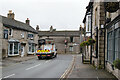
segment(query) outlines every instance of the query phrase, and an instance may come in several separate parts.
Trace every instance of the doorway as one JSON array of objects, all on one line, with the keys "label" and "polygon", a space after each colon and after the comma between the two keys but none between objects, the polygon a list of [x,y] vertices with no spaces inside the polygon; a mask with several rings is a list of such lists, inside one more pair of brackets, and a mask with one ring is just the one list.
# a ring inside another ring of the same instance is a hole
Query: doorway
[{"label": "doorway", "polygon": [[25,56],[24,55],[24,46],[21,46],[21,57]]}]

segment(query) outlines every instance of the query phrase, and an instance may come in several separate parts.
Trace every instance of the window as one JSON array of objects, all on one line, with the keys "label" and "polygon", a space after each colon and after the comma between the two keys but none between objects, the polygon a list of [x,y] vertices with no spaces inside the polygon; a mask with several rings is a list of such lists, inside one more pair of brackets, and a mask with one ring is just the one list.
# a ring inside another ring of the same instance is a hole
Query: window
[{"label": "window", "polygon": [[35,44],[32,44],[32,52],[36,51],[35,50]]},{"label": "window", "polygon": [[35,44],[31,43],[29,43],[29,52],[35,52]]},{"label": "window", "polygon": [[73,37],[70,37],[70,42],[73,42]]},{"label": "window", "polygon": [[91,26],[91,16],[88,16],[88,32],[90,32]]},{"label": "window", "polygon": [[21,37],[24,38],[24,32],[22,32]]},{"label": "window", "polygon": [[30,39],[33,39],[33,34],[28,34],[28,38]]},{"label": "window", "polygon": [[116,29],[115,32],[115,59],[114,57],[115,60],[119,58],[119,56],[118,58],[120,44],[119,45],[120,36],[119,38],[120,32],[119,34],[120,29]]},{"label": "window", "polygon": [[14,43],[14,54],[18,54],[18,49],[19,51],[18,47],[18,43]]},{"label": "window", "polygon": [[12,36],[13,34],[13,29],[10,28],[9,31],[9,35]]},{"label": "window", "polygon": [[32,44],[29,43],[29,52],[33,52],[31,51],[32,47]]},{"label": "window", "polygon": [[113,42],[114,38],[113,40],[113,34],[114,36],[113,32],[114,31],[108,33],[108,61],[112,63],[113,61],[113,54],[114,56],[113,52],[114,54],[113,47],[114,49],[113,44],[114,46]]},{"label": "window", "polygon": [[120,28],[119,28],[115,29],[115,30],[108,33],[108,46],[107,50],[108,48],[107,53],[108,51],[107,60],[112,63],[113,63],[113,61],[119,58],[120,60],[120,48],[119,50],[120,44]]},{"label": "window", "polygon": [[5,29],[4,32],[4,39],[8,39],[8,30]]},{"label": "window", "polygon": [[73,46],[71,46],[69,47],[71,52],[73,52]]},{"label": "window", "polygon": [[9,51],[8,49],[8,55],[19,55],[19,43],[15,42],[16,43],[9,43],[9,49],[8,47]]}]

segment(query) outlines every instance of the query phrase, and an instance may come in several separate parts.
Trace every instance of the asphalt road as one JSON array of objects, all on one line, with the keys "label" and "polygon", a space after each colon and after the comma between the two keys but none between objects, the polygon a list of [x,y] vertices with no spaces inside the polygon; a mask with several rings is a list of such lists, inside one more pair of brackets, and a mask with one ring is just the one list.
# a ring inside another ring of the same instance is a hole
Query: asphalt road
[{"label": "asphalt road", "polygon": [[60,78],[65,71],[69,66],[73,58],[73,55],[58,55],[57,58],[50,59],[46,60],[47,59],[42,60],[38,60],[37,57],[34,59],[18,63],[12,65],[4,68],[2,70],[2,78]]}]

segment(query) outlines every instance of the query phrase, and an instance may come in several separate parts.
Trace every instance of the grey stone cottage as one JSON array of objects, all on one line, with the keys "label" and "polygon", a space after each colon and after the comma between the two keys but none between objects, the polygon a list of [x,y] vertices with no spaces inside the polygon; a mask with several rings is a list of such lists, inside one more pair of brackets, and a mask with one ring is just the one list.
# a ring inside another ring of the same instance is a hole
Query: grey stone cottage
[{"label": "grey stone cottage", "polygon": [[30,26],[30,21],[27,17],[26,23],[18,21],[14,19],[15,14],[10,10],[6,17],[0,15],[1,22],[0,23],[0,33],[1,31],[0,36],[1,34],[0,39],[0,43],[1,41],[0,45],[1,45],[0,47],[1,53],[0,53],[2,57],[3,58],[13,56],[19,56],[21,57],[26,56],[30,54],[34,54],[36,50],[38,42],[38,34],[36,30]]}]

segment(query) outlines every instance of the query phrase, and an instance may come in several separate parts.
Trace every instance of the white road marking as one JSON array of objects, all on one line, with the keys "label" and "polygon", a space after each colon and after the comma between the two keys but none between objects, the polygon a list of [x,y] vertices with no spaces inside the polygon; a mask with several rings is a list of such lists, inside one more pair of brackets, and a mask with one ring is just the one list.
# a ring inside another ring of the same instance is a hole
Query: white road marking
[{"label": "white road marking", "polygon": [[26,69],[26,70],[30,70],[30,69],[40,66],[42,64],[37,64],[39,65],[36,65]]},{"label": "white road marking", "polygon": [[15,75],[16,74],[12,74],[10,75],[9,75],[3,78],[7,78]]},{"label": "white road marking", "polygon": [[[41,65],[41,62],[40,64],[30,67],[24,70],[29,70],[33,68],[37,67]],[[46,63],[52,61],[50,60],[49,60],[44,63]]]},{"label": "white road marking", "polygon": [[46,63],[51,61],[52,60],[48,60],[47,62],[46,60]]},{"label": "white road marking", "polygon": [[98,80],[99,80],[98,76],[97,79]]}]

